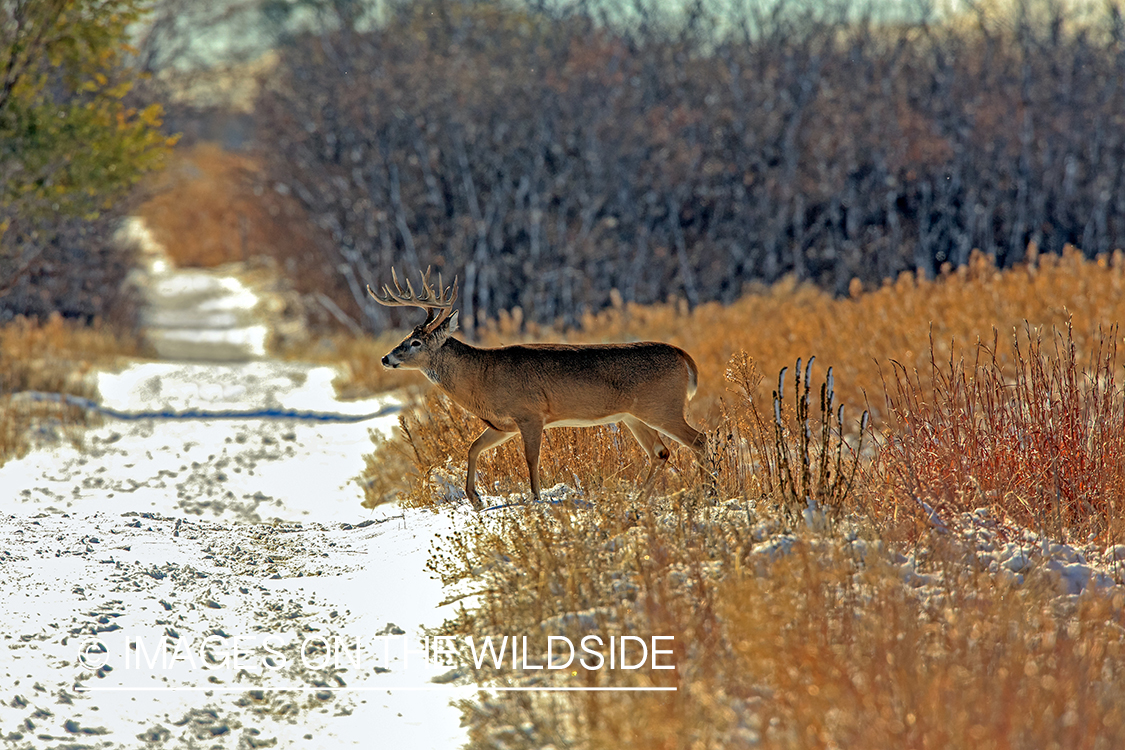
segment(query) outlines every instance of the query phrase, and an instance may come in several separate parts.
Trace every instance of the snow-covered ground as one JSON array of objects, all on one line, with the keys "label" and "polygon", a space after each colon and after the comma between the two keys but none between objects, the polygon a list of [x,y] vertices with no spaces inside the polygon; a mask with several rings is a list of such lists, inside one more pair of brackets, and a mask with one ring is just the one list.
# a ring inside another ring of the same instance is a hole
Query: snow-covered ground
[{"label": "snow-covered ground", "polygon": [[87,432],[83,450],[62,446],[40,451],[0,468],[0,507],[6,510],[121,513],[131,511],[194,516],[223,521],[261,522],[275,520],[355,523],[368,517],[356,479],[363,469],[362,455],[372,449],[369,430],[390,431],[397,420],[397,403],[388,398],[342,403],[332,397],[332,368],[268,361],[223,365],[154,362],[135,365],[120,373],[98,373],[101,405],[125,413],[183,413],[192,410],[218,415],[271,410],[349,415],[379,414],[374,418],[353,423],[306,420],[227,417],[223,418],[107,420],[104,426]]},{"label": "snow-covered ground", "polygon": [[[213,280],[196,286],[233,292],[224,303],[209,293],[196,296],[209,315],[192,314],[183,292],[201,279],[168,266],[156,250],[147,271],[185,307],[170,318],[154,303],[152,319],[176,328],[181,355],[227,362],[139,362],[120,372],[97,375],[100,405],[130,414],[195,411],[196,418],[111,418],[85,433],[81,451],[44,428],[32,453],[0,468],[0,738],[12,748],[265,747],[360,747],[454,748],[466,741],[453,700],[474,691],[441,677],[450,668],[428,664],[416,635],[454,613],[440,604],[448,595],[425,568],[435,536],[463,522],[464,507],[440,514],[395,508],[365,510],[357,478],[372,447],[369,432],[391,430],[398,406],[389,398],[342,403],[333,396],[331,368],[261,359],[260,337],[245,336],[255,298],[235,281]],[[243,412],[303,412],[367,416],[356,422],[242,416]]]},{"label": "snow-covered ground", "polygon": [[[465,741],[451,700],[470,691],[429,682],[447,669],[425,665],[418,644],[397,633],[441,624],[443,589],[424,569],[434,537],[457,524],[457,514],[392,509],[366,510],[355,478],[370,447],[369,429],[389,430],[396,416],[392,413],[355,424],[266,419],[111,420],[87,433],[84,452],[64,443],[43,447],[0,468],[0,606],[5,614],[0,651],[0,735],[17,747],[52,747],[64,741],[94,747],[180,746],[206,742],[207,747],[278,746],[370,746],[372,731],[390,746],[447,748]],[[149,363],[99,377],[103,403],[123,411],[250,409],[268,406],[321,412],[376,413],[388,405],[382,400],[343,404],[334,401],[326,369],[266,361],[233,365]],[[322,638],[347,646],[340,669],[321,667]],[[263,664],[267,644],[289,663],[283,670]],[[227,657],[238,635],[243,653],[237,665]],[[176,659],[156,658],[163,636]]]}]

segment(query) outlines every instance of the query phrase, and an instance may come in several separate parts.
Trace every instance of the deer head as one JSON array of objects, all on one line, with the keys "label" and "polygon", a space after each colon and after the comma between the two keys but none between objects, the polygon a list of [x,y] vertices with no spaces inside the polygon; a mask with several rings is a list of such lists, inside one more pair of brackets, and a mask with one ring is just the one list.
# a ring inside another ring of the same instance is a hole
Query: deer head
[{"label": "deer head", "polygon": [[407,278],[405,291],[399,284],[396,274],[392,268],[393,291],[389,285],[384,285],[382,296],[378,295],[368,286],[367,291],[377,303],[386,306],[420,307],[427,312],[426,321],[414,328],[413,332],[382,359],[383,366],[389,369],[418,369],[428,373],[433,355],[444,345],[450,334],[457,330],[457,312],[452,310],[457,294],[457,278],[451,287],[445,289],[440,272],[436,291],[429,283],[430,269],[422,273],[422,293],[416,292]]}]

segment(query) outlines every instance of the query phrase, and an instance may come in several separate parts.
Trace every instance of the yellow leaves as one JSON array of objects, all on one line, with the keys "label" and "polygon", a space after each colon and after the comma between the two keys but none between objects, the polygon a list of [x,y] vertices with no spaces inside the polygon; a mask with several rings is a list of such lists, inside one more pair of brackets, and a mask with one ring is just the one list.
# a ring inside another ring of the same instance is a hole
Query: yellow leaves
[{"label": "yellow leaves", "polygon": [[122,99],[132,90],[132,81],[123,81],[115,86],[111,87],[105,91],[106,95],[110,96],[117,99]]},{"label": "yellow leaves", "polygon": [[131,81],[125,80],[111,86],[107,77],[104,73],[99,72],[94,75],[93,79],[85,80],[78,89],[84,92],[96,94],[101,96],[119,100],[124,98],[132,89],[133,85]]},{"label": "yellow leaves", "polygon": [[22,3],[11,9],[13,25],[6,28],[6,38],[15,42],[10,70],[18,73],[9,83],[9,95],[1,104],[0,139],[6,146],[0,161],[0,172],[10,176],[0,188],[0,204],[13,211],[58,213],[91,217],[148,171],[159,167],[172,141],[159,131],[163,113],[157,105],[138,112],[124,108],[122,100],[133,88],[131,73],[121,67],[122,54],[129,51],[126,27],[140,16],[137,0],[67,0],[62,3]]},{"label": "yellow leaves", "polygon": [[102,67],[107,69],[113,67],[118,55],[118,51],[112,48],[107,47],[100,50],[97,54],[97,63]]},{"label": "yellow leaves", "polygon": [[160,104],[154,103],[143,109],[139,114],[139,120],[144,126],[152,128],[157,128],[161,126],[163,121],[163,109]]}]

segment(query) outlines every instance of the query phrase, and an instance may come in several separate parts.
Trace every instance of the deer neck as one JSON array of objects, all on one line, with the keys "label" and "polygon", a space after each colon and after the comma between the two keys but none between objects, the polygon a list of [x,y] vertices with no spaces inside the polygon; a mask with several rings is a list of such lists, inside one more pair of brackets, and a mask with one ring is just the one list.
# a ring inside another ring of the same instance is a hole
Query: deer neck
[{"label": "deer neck", "polygon": [[475,382],[474,371],[479,367],[478,358],[473,355],[481,351],[450,336],[431,359],[431,367],[423,371],[427,378],[447,393],[457,402],[463,403],[467,397],[467,387],[469,383]]}]

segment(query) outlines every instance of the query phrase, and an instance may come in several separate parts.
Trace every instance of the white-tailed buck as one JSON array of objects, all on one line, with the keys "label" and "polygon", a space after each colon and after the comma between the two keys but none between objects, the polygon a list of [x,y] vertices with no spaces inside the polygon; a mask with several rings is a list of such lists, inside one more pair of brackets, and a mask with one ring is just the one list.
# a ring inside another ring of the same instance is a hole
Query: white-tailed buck
[{"label": "white-tailed buck", "polygon": [[666,462],[670,454],[664,438],[669,437],[690,448],[702,460],[706,436],[685,422],[686,403],[696,392],[698,369],[690,355],[675,346],[654,342],[597,345],[529,344],[490,348],[476,348],[450,336],[457,328],[457,312],[452,310],[457,291],[456,279],[451,289],[443,287],[440,274],[437,291],[429,284],[429,271],[422,275],[422,292],[417,294],[408,281],[404,291],[392,271],[394,290],[385,284],[381,297],[367,287],[372,297],[383,306],[417,306],[427,311],[427,319],[381,360],[385,368],[419,369],[457,404],[483,420],[487,428],[469,447],[466,492],[475,509],[482,508],[475,486],[476,462],[481,453],[518,435],[522,437],[533,496],[540,499],[538,466],[543,429],[551,427],[584,426],[623,422],[651,459],[650,480],[659,462]]}]

